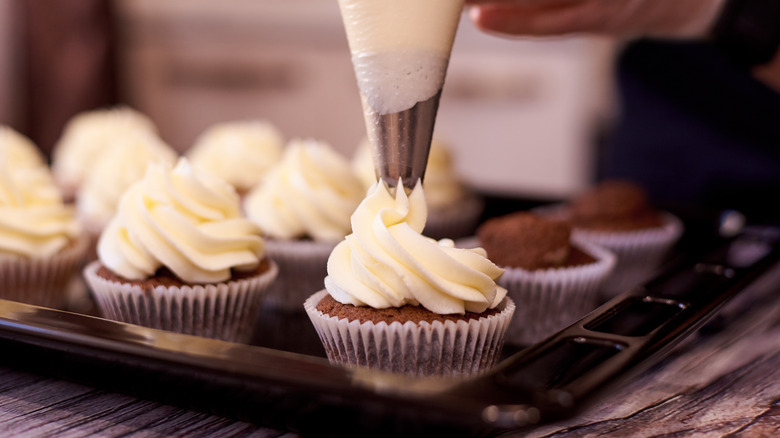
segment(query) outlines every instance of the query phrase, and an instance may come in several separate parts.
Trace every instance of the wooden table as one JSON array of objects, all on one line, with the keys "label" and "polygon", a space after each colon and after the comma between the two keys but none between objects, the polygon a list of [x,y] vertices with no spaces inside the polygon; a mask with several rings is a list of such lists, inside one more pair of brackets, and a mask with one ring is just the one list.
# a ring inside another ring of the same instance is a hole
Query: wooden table
[{"label": "wooden table", "polygon": [[[763,277],[738,296],[707,326],[680,346],[662,362],[624,382],[616,384],[577,415],[559,423],[540,426],[527,434],[534,437],[613,436],[650,436],[733,437],[780,436],[780,267]],[[78,384],[37,375],[20,370],[0,367],[0,436],[141,437],[150,436],[228,436],[239,437],[294,436],[294,434],[114,393]]]}]

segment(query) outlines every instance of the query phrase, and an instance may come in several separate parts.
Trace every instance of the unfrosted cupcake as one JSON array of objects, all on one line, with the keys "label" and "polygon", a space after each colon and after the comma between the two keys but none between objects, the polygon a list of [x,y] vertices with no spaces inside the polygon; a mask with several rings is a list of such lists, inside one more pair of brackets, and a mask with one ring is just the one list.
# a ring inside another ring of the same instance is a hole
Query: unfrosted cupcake
[{"label": "unfrosted cupcake", "polygon": [[55,179],[67,202],[74,199],[78,190],[90,172],[96,159],[111,148],[118,140],[138,131],[157,133],[156,127],[148,117],[141,113],[128,107],[117,107],[109,109],[101,109],[84,112],[76,115],[67,123],[60,138],[54,147],[53,152],[52,168]]},{"label": "unfrosted cupcake", "polygon": [[91,239],[91,243],[88,259],[93,261],[96,257],[95,248],[98,237],[109,221],[116,213],[120,197],[130,185],[143,178],[149,163],[158,161],[170,166],[176,162],[177,154],[155,134],[145,131],[135,131],[122,138],[117,139],[112,147],[97,157],[77,194],[76,205],[78,218]]},{"label": "unfrosted cupcake", "polygon": [[313,292],[320,289],[325,275],[327,259],[332,249],[350,230],[349,218],[365,194],[363,187],[353,173],[347,160],[340,155],[326,143],[312,140],[295,140],[288,145],[282,161],[272,168],[265,180],[248,194],[244,202],[244,208],[248,217],[262,228],[267,238],[267,250],[269,255],[279,266],[279,276],[266,298],[266,305],[285,311],[300,312],[303,301]]},{"label": "unfrosted cupcake", "polygon": [[245,194],[259,183],[272,167],[281,159],[284,143],[284,139],[280,131],[268,121],[256,120],[219,123],[208,128],[198,138],[192,148],[187,151],[187,156],[192,164],[232,184],[241,195]]},{"label": "unfrosted cupcake", "polygon": [[417,376],[465,376],[480,373],[494,365],[500,356],[505,333],[516,307],[506,296],[506,291],[494,282],[504,272],[485,257],[484,249],[456,249],[451,239],[438,241],[421,235],[428,211],[420,184],[407,196],[404,190],[397,190],[394,198],[384,182],[377,182],[351,217],[352,233],[336,246],[329,258],[325,288],[307,299],[304,306],[322,341],[329,359],[333,363],[371,368]]},{"label": "unfrosted cupcake", "polygon": [[655,209],[650,203],[643,188],[635,183],[624,180],[608,180],[600,183],[571,200],[559,214],[569,219],[572,223],[574,236],[580,240],[593,243],[611,250],[617,256],[617,265],[615,269],[602,287],[603,299],[611,298],[647,280],[654,275],[675,243],[679,240],[683,231],[682,222],[672,214]]},{"label": "unfrosted cupcake", "polygon": [[[452,154],[447,144],[435,138],[431,144],[423,185],[425,189],[428,212],[428,218],[424,234],[435,239],[448,238],[460,238],[472,234],[484,209],[484,201],[465,186],[455,170]],[[368,142],[364,141],[357,149],[352,160],[352,166],[366,188],[371,187],[377,180],[375,169]]]},{"label": "unfrosted cupcake", "polygon": [[63,308],[67,303],[67,287],[73,275],[79,271],[89,241],[82,232],[71,207],[65,205],[48,169],[42,161],[30,142],[8,128],[2,128],[0,132],[0,298],[18,301],[42,306]]},{"label": "unfrosted cupcake", "polygon": [[233,341],[247,341],[251,335],[264,292],[277,274],[276,265],[266,256],[260,228],[241,216],[238,195],[230,184],[208,174],[195,171],[185,159],[181,159],[173,169],[158,162],[150,164],[144,178],[130,186],[121,198],[117,214],[105,228],[98,243],[98,260],[90,263],[83,272],[102,314],[108,318],[149,327]]},{"label": "unfrosted cupcake", "polygon": [[477,232],[478,244],[486,250],[489,258],[506,270],[498,283],[509,290],[509,296],[518,304],[518,309],[507,334],[507,342],[523,345],[528,345],[539,341],[568,326],[597,307],[599,303],[599,287],[615,267],[615,258],[612,253],[595,245],[573,239],[569,222],[542,217],[528,212],[519,212],[491,219],[481,225]]}]

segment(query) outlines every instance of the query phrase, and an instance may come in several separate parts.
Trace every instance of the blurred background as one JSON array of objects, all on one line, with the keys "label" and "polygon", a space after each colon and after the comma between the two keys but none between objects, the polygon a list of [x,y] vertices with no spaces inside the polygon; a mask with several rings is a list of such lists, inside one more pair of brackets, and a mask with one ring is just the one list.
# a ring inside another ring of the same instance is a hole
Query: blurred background
[{"label": "blurred background", "polygon": [[[147,114],[156,123],[164,140],[181,152],[187,149],[205,128],[218,121],[263,118],[275,123],[288,138],[312,137],[326,141],[349,157],[365,135],[360,101],[336,0],[0,0],[0,123],[10,125],[31,138],[48,155],[61,133],[63,125],[77,112],[123,103]],[[615,44],[602,38],[574,38],[537,41],[510,41],[478,32],[465,15],[458,32],[441,101],[435,136],[451,146],[457,170],[469,186],[485,194],[530,199],[562,199],[589,185],[597,171],[599,140],[615,112],[611,73]]]}]

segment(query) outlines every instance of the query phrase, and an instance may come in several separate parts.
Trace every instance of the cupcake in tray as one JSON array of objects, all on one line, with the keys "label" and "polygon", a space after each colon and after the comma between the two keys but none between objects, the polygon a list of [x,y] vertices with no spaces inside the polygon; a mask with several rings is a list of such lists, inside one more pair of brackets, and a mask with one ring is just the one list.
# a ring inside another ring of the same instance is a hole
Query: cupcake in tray
[{"label": "cupcake in tray", "polygon": [[678,218],[667,212],[657,210],[650,203],[644,190],[637,184],[624,180],[606,180],[579,195],[563,206],[559,206],[554,209],[556,215],[567,219],[572,222],[574,236],[579,240],[596,244],[612,251],[617,256],[617,266],[602,287],[603,300],[609,299],[647,280],[654,275],[671,249],[683,234],[683,224]]},{"label": "cupcake in tray", "polygon": [[55,145],[53,151],[52,167],[54,178],[63,193],[66,201],[70,202],[74,200],[79,189],[91,171],[96,160],[107,151],[111,150],[114,144],[128,136],[140,132],[157,135],[156,125],[145,115],[128,107],[116,107],[108,109],[101,109],[83,112],[78,114],[68,121],[59,140]]},{"label": "cupcake in tray", "polygon": [[[423,234],[435,239],[449,238],[454,239],[472,235],[484,209],[484,200],[466,187],[455,171],[453,155],[447,144],[440,140],[434,139],[431,144],[423,183],[428,211],[428,217]],[[353,157],[352,162],[353,167],[366,188],[370,187],[377,181],[375,169],[368,142],[364,141],[358,148]]]},{"label": "cupcake in tray", "polygon": [[514,302],[506,297],[506,291],[494,282],[504,271],[487,259],[483,249],[457,249],[451,240],[437,241],[422,235],[427,209],[420,184],[407,196],[404,190],[397,190],[394,198],[383,181],[373,187],[352,216],[352,233],[336,246],[329,258],[325,289],[310,296],[304,305],[332,363],[371,368],[417,376],[460,376],[477,374],[490,368],[499,359],[506,331],[515,309]]},{"label": "cupcake in tray", "polygon": [[328,256],[334,247],[349,231],[349,218],[366,193],[350,167],[348,161],[324,142],[312,140],[293,140],[287,147],[281,161],[271,169],[266,178],[248,194],[244,201],[244,208],[248,218],[260,226],[265,234],[268,254],[279,266],[279,276],[272,286],[265,301],[268,307],[287,312],[302,312],[302,302],[312,293],[322,288]]},{"label": "cupcake in tray", "polygon": [[186,154],[193,166],[198,167],[232,184],[242,197],[261,181],[268,172],[281,158],[284,145],[283,134],[270,122],[261,120],[239,120],[214,124],[206,129],[196,140]]},{"label": "cupcake in tray", "polygon": [[48,168],[32,143],[8,127],[0,127],[0,298],[18,301],[41,306],[64,308],[67,303],[67,288],[72,277],[81,266],[89,241],[77,221],[73,209],[65,204]]},{"label": "cupcake in tray", "polygon": [[597,307],[599,303],[599,287],[615,267],[615,258],[612,253],[598,246],[572,238],[571,226],[567,222],[544,217],[528,212],[518,212],[488,220],[479,227],[477,233],[477,244],[487,250],[487,256],[506,271],[499,281],[500,285],[508,289],[510,297],[517,303],[518,309],[507,334],[507,342],[522,345],[528,345],[539,341],[566,327]]},{"label": "cupcake in tray", "polygon": [[115,214],[120,198],[128,187],[143,177],[149,163],[158,161],[171,166],[176,162],[177,154],[155,134],[145,131],[133,131],[115,141],[111,148],[100,154],[95,160],[89,173],[79,188],[76,197],[77,217],[91,239],[90,250],[87,257],[89,261],[96,259],[96,243],[103,229]]},{"label": "cupcake in tray", "polygon": [[121,198],[117,213],[104,230],[98,242],[98,260],[86,265],[84,275],[102,314],[108,318],[155,328],[232,341],[247,341],[251,336],[264,293],[277,274],[276,265],[266,256],[260,228],[240,215],[240,204],[234,188],[220,179],[193,169],[186,159],[180,159],[174,169],[159,162],[150,164],[144,178],[130,186]]}]

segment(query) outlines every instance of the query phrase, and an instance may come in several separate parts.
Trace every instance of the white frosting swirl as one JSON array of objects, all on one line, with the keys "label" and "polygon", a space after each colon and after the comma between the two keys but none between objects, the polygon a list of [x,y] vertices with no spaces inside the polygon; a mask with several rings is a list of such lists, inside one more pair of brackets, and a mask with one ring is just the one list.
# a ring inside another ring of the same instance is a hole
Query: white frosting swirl
[{"label": "white frosting swirl", "polygon": [[113,217],[116,212],[120,197],[128,187],[143,177],[150,162],[159,161],[172,166],[176,161],[177,153],[154,134],[146,131],[138,131],[118,140],[114,146],[97,157],[88,176],[79,190],[76,203],[79,217],[82,221],[99,230]]},{"label": "white frosting swirl", "polygon": [[81,231],[72,208],[63,204],[61,195],[55,185],[47,167],[43,165],[19,166],[19,155],[5,147],[0,147],[0,253],[33,258],[47,258],[57,253],[78,237]]},{"label": "white frosting swirl", "polygon": [[111,148],[116,141],[136,131],[144,131],[156,133],[156,128],[149,118],[135,110],[125,107],[103,110],[97,110],[81,113],[77,115],[67,123],[61,137],[55,146],[53,152],[53,172],[56,180],[65,191],[74,193],[83,182],[87,175],[91,170],[95,159],[100,155]]},{"label": "white frosting swirl", "polygon": [[428,207],[432,210],[440,210],[455,205],[466,197],[466,190],[455,170],[452,155],[447,145],[442,142],[437,140],[433,140],[430,148],[427,166],[423,184],[425,190],[427,203]]},{"label": "white frosting swirl", "polygon": [[328,261],[328,275],[325,280],[326,289],[339,302],[361,306],[366,305],[376,308],[399,307],[406,305],[420,305],[433,312],[441,314],[462,314],[466,312],[482,312],[497,305],[508,292],[494,282],[505,271],[487,259],[485,251],[481,248],[467,249],[455,248],[451,240],[445,239],[438,242],[422,235],[427,215],[424,193],[420,184],[407,196],[403,190],[398,190],[394,199],[384,182],[377,182],[351,217],[353,232],[333,250]]},{"label": "white frosting swirl", "polygon": [[269,122],[261,121],[237,121],[213,125],[200,136],[187,154],[192,164],[225,180],[241,191],[248,191],[260,182],[271,167],[281,159],[284,142],[281,132]]},{"label": "white frosting swirl", "polygon": [[349,218],[366,192],[358,179],[352,172],[349,162],[325,143],[312,140],[298,140],[290,143],[281,162],[270,171],[266,179],[247,196],[244,205],[248,217],[260,225],[269,236],[280,239],[295,239],[307,236],[317,241],[334,242],[341,240],[350,230]]},{"label": "white frosting swirl", "polygon": [[255,269],[263,257],[265,248],[260,229],[250,221],[241,217],[238,195],[231,185],[209,174],[196,172],[183,157],[172,170],[158,162],[150,164],[144,178],[131,186],[121,198],[117,215],[109,222],[98,243],[98,255],[101,262],[114,272],[128,279],[141,279],[150,277],[160,268],[165,266],[181,279],[191,283],[212,283],[228,280],[231,276],[231,268],[240,270]]},{"label": "white frosting swirl", "polygon": [[21,167],[37,167],[46,165],[44,157],[40,151],[31,140],[19,133],[9,126],[0,125],[0,149],[4,155],[7,168],[14,169]]}]

